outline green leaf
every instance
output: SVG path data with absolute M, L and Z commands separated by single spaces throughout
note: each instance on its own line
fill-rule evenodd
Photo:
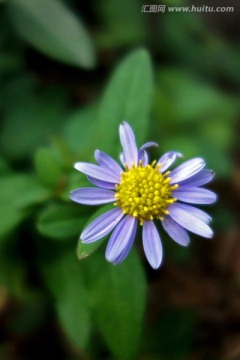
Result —
M 59 133 L 67 111 L 67 104 L 68 98 L 65 92 L 61 88 L 55 87 L 51 87 L 43 91 L 38 89 L 35 85 L 28 85 L 21 81 L 15 84 L 16 88 L 10 87 L 9 91 L 6 97 L 6 101 L 7 107 L 4 113 L 2 129 L 0 135 L 1 148 L 8 158 L 19 159 L 23 157 L 29 157 L 39 146 L 48 141 L 51 136 Z M 9 100 L 13 97 L 12 101 Z
M 92 68 L 95 63 L 95 57 L 92 43 L 89 35 L 80 20 L 76 18 L 74 14 L 58 0 L 9 0 L 7 3 L 9 9 L 9 13 L 13 24 L 19 34 L 28 42 L 36 48 L 52 58 L 69 64 L 86 68 Z
M 87 294 L 84 282 L 83 271 L 74 253 L 65 253 L 65 255 L 48 264 L 44 264 L 42 268 L 44 276 L 49 288 L 52 293 L 55 300 L 55 304 L 59 320 L 66 334 L 77 348 L 84 348 L 88 341 L 90 330 L 90 318 Z
M 208 161 L 208 167 L 212 168 L 216 173 L 216 177 L 229 177 L 229 175 L 232 171 L 233 167 L 233 160 L 230 155 L 230 151 L 234 142 L 235 138 L 235 129 L 233 125 L 227 118 L 223 119 L 214 119 L 210 122 L 201 128 L 198 134 L 199 138 L 196 137 L 196 141 L 198 142 L 199 149 L 201 149 L 201 153 Z
M 157 79 L 158 83 L 158 90 L 155 97 L 155 106 L 158 112 L 158 116 L 162 118 L 167 126 L 169 114 L 173 117 L 173 121 L 181 126 L 188 126 L 192 123 L 196 126 L 201 127 L 202 124 L 207 124 L 213 119 L 226 119 L 227 117 L 229 122 L 234 121 L 238 108 L 237 101 L 228 94 L 221 93 L 217 88 L 193 75 L 189 72 L 172 68 L 162 68 L 159 72 Z M 174 108 L 172 105 L 174 102 Z
M 77 255 L 80 260 L 81 260 L 87 257 L 97 250 L 99 248 L 109 235 L 107 235 L 102 238 L 92 243 L 86 244 L 85 244 L 81 242 L 83 241 L 79 240 L 77 248 Z M 103 206 L 92 215 L 86 224 L 86 226 L 85 227 L 102 214 L 113 208 L 113 205 L 106 205 L 104 206 Z
M 50 191 L 39 182 L 38 178 L 33 175 L 32 176 L 28 176 L 28 181 L 26 178 L 26 184 L 24 188 L 20 194 L 16 197 L 15 204 L 17 208 L 22 209 L 27 208 L 34 205 L 39 204 L 49 199 L 52 195 Z
M 116 358 L 122 360 L 129 359 L 133 359 L 137 356 L 146 303 L 146 280 L 142 265 L 134 249 L 132 249 L 130 254 L 126 260 L 121 265 L 117 266 L 107 263 L 103 256 L 97 253 L 86 261 L 82 263 L 88 267 L 86 273 L 89 277 L 90 289 L 90 299 L 94 310 L 97 323 L 100 331 L 108 346 Z
M 122 61 L 111 79 L 107 87 L 100 105 L 98 121 L 96 125 L 94 142 L 98 148 L 118 156 L 119 147 L 115 144 L 119 144 L 118 129 L 119 125 L 123 120 L 127 120 L 132 125 L 140 144 L 145 140 L 153 88 L 153 82 L 152 69 L 149 54 L 144 50 L 137 50 Z
M 10 80 L 11 74 L 15 77 L 18 71 L 23 72 L 25 61 L 24 56 L 23 45 L 16 37 L 8 18 L 6 6 L 3 5 L 3 1 L 0 4 L 0 46 L 1 50 L 0 65 L 0 76 L 3 76 L 6 80 L 6 75 L 9 76 L 7 83 Z M 6 84 L 4 80 L 1 84 L 1 93 L 4 88 Z M 0 103 L 2 100 L 2 95 L 0 99 Z
M 81 231 L 83 227 L 86 222 L 86 213 L 80 205 L 59 203 L 61 204 L 52 204 L 44 209 L 40 214 L 37 223 L 37 227 L 40 233 L 54 239 L 61 240 L 72 238 L 75 236 L 79 236 Z
M 49 188 L 55 187 L 60 184 L 61 177 L 63 174 L 63 170 L 59 160 L 55 152 L 50 148 L 42 148 L 38 149 L 35 155 L 34 161 L 37 175 L 44 185 L 51 187 Z
M 186 159 L 197 156 L 203 156 L 207 161 L 207 166 L 216 171 L 217 175 L 225 178 L 231 170 L 232 163 L 231 162 L 230 151 L 232 144 L 235 140 L 234 124 L 238 111 L 238 107 L 235 97 L 225 94 L 218 89 L 185 71 L 168 68 L 160 70 L 158 80 L 159 83 L 155 103 L 155 121 L 152 127 L 152 133 L 156 140 L 161 146 L 163 151 L 168 151 L 172 148 L 183 153 Z
M 10 244 L 6 242 L 5 244 L 1 243 L 0 262 L 0 288 L 4 296 L 4 294 L 13 296 L 18 299 L 22 299 L 26 293 L 26 283 L 25 285 L 26 277 L 26 267 L 19 258 L 19 254 L 11 252 L 10 254 L 6 252 L 2 245 Z
M 19 55 L 21 54 L 17 53 L 17 54 L 13 52 L 8 51 L 10 52 L 8 53 L 6 52 L 1 55 L 0 62 L 0 73 L 3 74 L 9 73 L 13 72 L 17 70 L 23 66 L 23 62 Z
M 0 174 L 3 175 L 8 174 L 10 171 L 10 169 L 6 161 L 1 156 L 0 158 Z
M 17 226 L 29 213 L 28 207 L 35 204 L 39 203 L 45 200 L 49 195 L 48 191 L 42 187 L 34 176 L 22 174 L 16 175 L 9 175 L 5 176 L 0 179 L 0 211 L 1 215 L 0 220 L 0 235 L 1 237 L 5 235 Z
M 63 135 L 71 150 L 78 155 L 83 159 L 89 159 L 92 155 L 94 151 L 93 144 L 92 140 L 96 130 L 97 109 L 98 110 L 97 106 L 88 106 L 73 113 L 67 120 L 63 130 Z
M 125 46 L 130 46 L 136 44 L 142 43 L 146 37 L 147 29 L 144 17 L 141 12 L 141 5 L 138 0 L 121 0 L 121 2 L 117 0 L 103 0 L 96 3 L 96 11 L 101 17 L 102 22 L 104 25 L 103 29 L 99 29 L 97 36 L 97 40 L 100 46 L 101 47 L 113 49 Z

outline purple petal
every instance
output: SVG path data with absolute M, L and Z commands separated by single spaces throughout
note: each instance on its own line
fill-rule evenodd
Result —
M 177 206 L 186 212 L 196 217 L 203 222 L 207 224 L 209 224 L 212 220 L 212 218 L 205 212 L 197 208 L 186 204 L 180 203 L 179 202 Z
M 119 156 L 119 158 L 123 166 L 125 166 L 126 162 L 123 152 L 121 152 Z
M 127 215 L 126 217 L 121 220 L 114 230 L 109 240 L 106 250 L 106 259 L 114 264 L 117 264 L 126 257 L 129 252 L 131 248 L 136 234 L 137 224 L 137 219 L 133 217 Z
M 146 142 L 148 143 L 143 144 L 140 149 L 141 150 L 145 150 L 150 147 L 158 147 L 158 144 L 154 142 Z
M 82 188 L 74 190 L 70 193 L 70 198 L 74 201 L 81 204 L 94 205 L 102 204 L 116 201 L 115 194 L 113 191 L 108 190 L 104 189 L 93 188 L 87 187 L 89 188 Z
M 189 236 L 186 230 L 172 219 L 170 216 L 166 216 L 162 222 L 162 225 L 164 229 L 173 240 L 179 244 L 183 246 L 187 246 L 189 244 L 190 240 Z
M 92 177 L 89 176 L 87 177 L 90 182 L 98 187 L 108 189 L 115 190 L 115 184 L 113 183 L 108 182 L 92 178 Z
M 146 150 L 143 150 L 139 151 L 139 160 L 143 161 L 142 162 L 143 167 L 144 166 L 148 165 L 149 161 L 149 159 L 148 154 Z
M 216 194 L 209 190 L 197 187 L 191 187 L 187 185 L 183 186 L 179 186 L 179 189 L 173 191 L 172 193 L 173 197 L 174 197 L 181 201 L 189 203 L 198 204 L 210 204 L 215 202 L 217 198 Z
M 101 167 L 105 168 L 112 172 L 117 176 L 119 176 L 119 175 L 123 170 L 115 160 L 107 154 L 99 150 L 95 150 L 95 158 L 98 163 Z
M 181 185 L 197 186 L 201 186 L 206 184 L 210 182 L 214 177 L 215 175 L 213 171 L 211 170 L 206 169 L 202 169 L 201 171 L 189 178 L 185 180 L 181 181 Z
M 95 178 L 99 180 L 115 183 L 119 183 L 120 179 L 120 172 L 118 176 L 111 171 L 108 170 L 108 169 L 92 164 L 84 162 L 77 162 L 79 163 L 75 163 L 74 166 L 77 170 L 91 177 Z
M 130 239 L 129 238 L 128 247 L 127 245 L 124 249 L 115 260 L 114 265 L 117 265 L 121 263 L 126 258 L 130 251 L 134 242 L 135 237 L 136 233 L 137 232 L 133 233 Z M 136 224 L 136 229 L 137 227 L 137 222 Z
M 170 175 L 171 179 L 171 184 L 174 184 L 182 181 L 198 173 L 205 165 L 205 161 L 201 158 L 194 158 L 183 163 L 177 167 L 172 171 Z
M 145 166 L 147 165 L 149 161 L 148 154 L 146 151 L 147 148 L 152 147 L 158 147 L 158 144 L 154 142 L 147 142 L 149 143 L 145 143 L 139 150 L 139 161 L 140 159 L 142 161 L 142 165 Z
M 158 232 L 153 222 L 154 221 L 145 221 L 143 225 L 143 231 L 142 235 L 143 239 L 143 246 L 145 254 L 149 263 L 153 269 L 158 269 L 162 261 L 162 256 L 163 254 L 161 240 Z
M 118 223 L 124 215 L 121 208 L 115 208 L 101 215 L 94 220 L 85 228 L 80 237 L 83 243 L 90 243 L 95 241 L 103 237 L 109 233 Z
M 173 151 L 171 151 L 166 153 L 158 160 L 157 165 L 160 164 L 162 165 L 160 169 L 161 174 L 162 173 L 169 168 L 176 159 L 177 158 L 181 158 L 184 156 L 181 153 Z
M 136 145 L 135 136 L 131 128 L 127 122 L 123 121 L 120 127 L 119 134 L 120 132 L 120 139 L 123 150 L 125 161 L 125 165 L 127 165 L 130 169 L 132 166 L 133 162 L 136 166 L 138 163 L 138 150 Z
M 174 203 L 168 207 L 168 210 L 172 219 L 174 220 L 180 225 L 186 229 L 194 233 L 207 238 L 211 238 L 213 236 L 213 232 L 211 228 L 197 217 L 194 215 L 184 210 L 179 203 Z

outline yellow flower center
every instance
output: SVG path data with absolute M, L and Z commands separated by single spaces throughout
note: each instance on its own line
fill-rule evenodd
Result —
M 138 166 L 132 165 L 131 170 L 126 167 L 126 171 L 121 174 L 120 183 L 116 187 L 116 192 L 115 196 L 117 200 L 115 205 L 121 207 L 124 213 L 139 219 L 141 226 L 145 220 L 161 219 L 169 213 L 167 209 L 170 204 L 174 203 L 177 200 L 171 196 L 173 190 L 179 186 L 177 185 L 170 186 L 171 177 L 167 176 L 171 173 L 169 171 L 163 174 L 158 171 L 162 164 L 158 164 L 155 168 L 156 160 L 151 165 L 143 166 L 141 160 Z

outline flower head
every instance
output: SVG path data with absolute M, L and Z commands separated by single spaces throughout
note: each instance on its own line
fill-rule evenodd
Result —
M 89 205 L 98 205 L 112 202 L 114 207 L 91 222 L 83 231 L 80 238 L 83 243 L 90 243 L 98 240 L 107 235 L 113 230 L 106 249 L 106 259 L 114 264 L 119 264 L 126 258 L 132 246 L 136 233 L 138 222 L 142 227 L 142 238 L 144 251 L 148 261 L 154 269 L 158 268 L 162 261 L 162 246 L 160 237 L 154 221 L 160 221 L 163 228 L 172 239 L 183 246 L 187 246 L 190 240 L 187 230 L 204 237 L 211 238 L 213 233 L 209 225 L 211 218 L 207 213 L 189 204 L 209 204 L 216 201 L 216 196 L 213 192 L 201 187 L 213 179 L 214 173 L 210 170 L 204 169 L 205 163 L 202 158 L 195 158 L 184 162 L 171 171 L 167 171 L 175 160 L 182 157 L 181 153 L 174 151 L 167 152 L 157 161 L 149 162 L 147 148 L 158 144 L 151 142 L 145 144 L 138 150 L 134 134 L 128 122 L 123 122 L 120 126 L 120 139 L 123 150 L 120 157 L 123 168 L 110 156 L 99 150 L 95 150 L 95 158 L 98 165 L 81 162 L 75 163 L 75 168 L 88 176 L 89 181 L 97 187 L 74 189 L 70 195 L 71 199 L 76 202 Z

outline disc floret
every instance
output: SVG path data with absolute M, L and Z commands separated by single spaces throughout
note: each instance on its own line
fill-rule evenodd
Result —
M 169 171 L 163 174 L 159 172 L 161 165 L 160 163 L 155 167 L 156 161 L 146 166 L 143 166 L 140 160 L 138 166 L 132 165 L 131 170 L 126 166 L 126 171 L 121 173 L 120 183 L 116 187 L 116 194 L 115 196 L 117 200 L 115 205 L 121 207 L 124 213 L 132 216 L 138 219 L 141 225 L 143 225 L 144 221 L 148 221 L 158 219 L 162 220 L 164 216 L 169 214 L 167 209 L 170 204 L 174 203 L 177 200 L 171 196 L 173 190 L 177 188 L 178 184 L 170 185 L 171 178 L 169 176 L 170 172 Z

